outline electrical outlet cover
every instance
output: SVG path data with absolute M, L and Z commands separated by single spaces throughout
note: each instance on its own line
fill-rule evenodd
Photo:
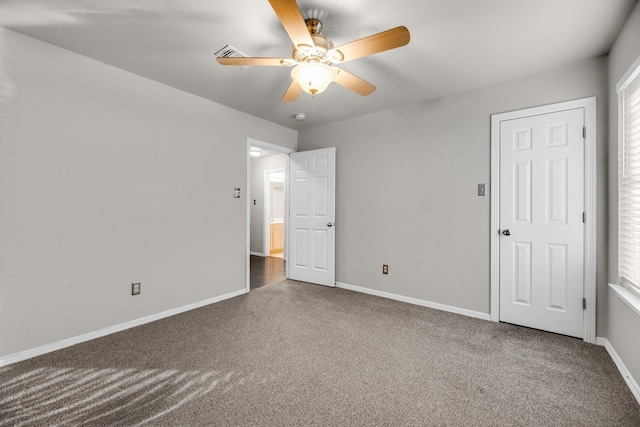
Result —
M 134 295 L 139 295 L 141 292 L 141 282 L 133 282 L 131 286 L 131 294 Z

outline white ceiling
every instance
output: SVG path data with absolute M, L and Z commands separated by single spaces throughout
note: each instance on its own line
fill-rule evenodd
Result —
M 334 84 L 314 100 L 304 92 L 295 103 L 283 103 L 279 100 L 290 82 L 289 67 L 253 67 L 246 69 L 218 65 L 214 53 L 228 43 L 250 56 L 290 57 L 292 44 L 266 0 L 0 0 L 0 25 L 16 31 L 282 125 L 299 130 L 401 105 L 423 101 L 552 69 L 584 59 L 606 54 L 637 0 L 407 0 L 391 1 L 369 0 L 298 0 L 301 11 L 316 10 L 325 13 L 323 34 L 333 40 L 336 46 L 401 25 L 407 26 L 412 35 L 408 46 L 342 64 L 343 68 L 377 86 L 376 92 L 365 98 Z M 304 122 L 296 121 L 294 115 L 302 111 L 308 116 Z

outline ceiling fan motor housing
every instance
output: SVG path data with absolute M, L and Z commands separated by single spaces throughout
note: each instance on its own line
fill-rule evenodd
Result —
M 315 34 L 320 34 L 322 30 L 323 26 L 322 22 L 318 19 L 314 18 L 310 18 L 305 20 L 305 23 L 309 32 L 312 36 Z
M 342 61 L 343 57 L 340 52 L 334 50 L 333 42 L 320 33 L 322 29 L 322 22 L 314 18 L 305 20 L 305 22 L 315 46 L 297 45 L 293 45 L 292 52 L 292 57 L 297 63 L 308 62 L 319 62 L 329 66 L 334 62 Z

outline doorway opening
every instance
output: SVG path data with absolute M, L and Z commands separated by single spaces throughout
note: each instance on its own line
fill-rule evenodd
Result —
M 284 280 L 287 276 L 286 270 L 287 252 L 287 236 L 286 232 L 288 197 L 287 191 L 289 155 L 294 150 L 253 139 L 247 138 L 247 229 L 245 286 L 247 291 Z
M 264 246 L 263 253 L 270 257 L 284 259 L 286 246 L 285 239 L 285 168 L 266 170 L 264 173 L 264 201 L 265 213 L 263 216 L 264 224 L 263 228 L 264 232 Z

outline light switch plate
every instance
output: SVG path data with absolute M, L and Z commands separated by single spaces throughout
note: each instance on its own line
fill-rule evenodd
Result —
M 480 183 L 482 184 L 478 184 L 478 196 L 486 196 L 486 184 L 484 183 Z

